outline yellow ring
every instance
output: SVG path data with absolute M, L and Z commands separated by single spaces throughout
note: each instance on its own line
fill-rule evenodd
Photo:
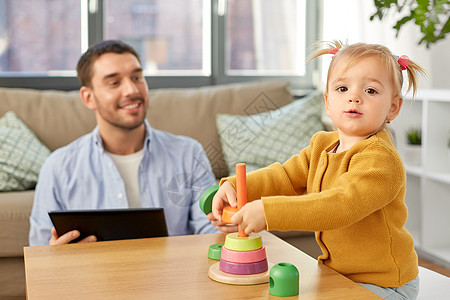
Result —
M 247 237 L 239 237 L 237 232 L 233 233 L 231 233 L 226 236 L 224 247 L 230 250 L 239 251 L 248 251 L 257 250 L 261 248 L 262 248 L 262 240 L 260 235 L 252 233 Z

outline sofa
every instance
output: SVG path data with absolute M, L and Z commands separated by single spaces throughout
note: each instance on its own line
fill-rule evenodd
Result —
M 281 135 L 273 131 L 277 129 L 280 118 L 287 114 L 292 114 L 283 126 L 309 126 L 308 130 L 294 128 L 285 138 L 292 138 L 291 134 L 304 133 L 308 142 L 312 132 L 323 127 L 317 113 L 311 114 L 304 118 L 296 117 L 297 112 L 287 105 L 296 105 L 287 81 L 258 81 L 248 83 L 221 85 L 197 88 L 169 89 L 155 89 L 149 91 L 149 108 L 147 117 L 152 127 L 176 134 L 187 135 L 199 141 L 203 146 L 211 163 L 215 175 L 218 179 L 229 174 L 236 159 L 240 159 L 239 152 L 250 152 L 250 160 L 256 157 L 256 161 L 243 161 L 254 167 L 262 166 L 271 160 L 282 158 L 272 157 L 280 154 L 282 150 L 272 153 L 253 154 L 264 147 L 258 146 L 257 139 L 264 138 L 264 134 Z M 7 112 L 14 112 L 36 139 L 44 156 L 92 130 L 96 124 L 94 113 L 83 105 L 78 91 L 67 91 L 0 88 L 0 122 Z M 33 202 L 35 181 L 29 178 L 26 186 L 0 191 L 0 299 L 25 299 L 25 280 L 23 254 L 23 247 L 28 245 L 29 217 Z M 286 148 L 286 142 L 281 141 L 276 145 L 270 145 L 269 148 Z M 43 159 L 35 165 L 36 171 L 32 175 L 36 177 Z M 27 145 L 24 151 L 36 152 L 33 147 Z M 243 140 L 253 147 L 242 148 Z M 298 152 L 300 145 L 292 144 Z M 0 164 L 9 161 L 4 157 Z M 263 146 L 267 141 L 261 140 Z M 314 123 L 316 127 L 309 125 Z

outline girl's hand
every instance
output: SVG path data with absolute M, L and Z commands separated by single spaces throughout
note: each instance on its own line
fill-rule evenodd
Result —
M 240 229 L 244 230 L 247 235 L 253 232 L 256 233 L 266 229 L 266 224 L 263 205 L 262 200 L 256 200 L 245 204 L 231 219 L 232 224 L 239 224 Z
M 213 218 L 207 217 L 211 221 L 217 221 L 222 222 L 222 216 L 223 208 L 228 204 L 233 207 L 237 207 L 236 198 L 236 191 L 231 183 L 226 180 L 220 187 L 213 198 L 212 205 L 212 210 Z M 224 224 L 226 223 L 221 223 Z
M 215 218 L 212 212 L 207 215 L 208 220 L 212 223 L 211 224 L 214 226 L 220 231 L 226 233 L 230 233 L 238 231 L 238 225 L 234 224 L 230 224 L 219 221 Z

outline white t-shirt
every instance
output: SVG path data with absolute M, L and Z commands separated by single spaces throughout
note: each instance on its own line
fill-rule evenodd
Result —
M 116 166 L 124 182 L 128 201 L 130 208 L 137 208 L 142 207 L 142 205 L 139 193 L 138 168 L 144 153 L 142 148 L 141 150 L 132 154 L 126 155 L 118 155 L 106 152 L 111 158 Z

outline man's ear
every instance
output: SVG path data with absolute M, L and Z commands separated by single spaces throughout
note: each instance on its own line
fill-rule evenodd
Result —
M 402 106 L 403 102 L 403 100 L 401 96 L 395 96 L 392 100 L 391 106 L 388 115 L 388 120 L 391 121 L 395 119 L 398 115 Z
M 83 85 L 80 89 L 80 96 L 85 106 L 92 110 L 96 110 L 96 104 L 94 100 L 94 97 L 92 89 L 88 87 L 84 86 Z

